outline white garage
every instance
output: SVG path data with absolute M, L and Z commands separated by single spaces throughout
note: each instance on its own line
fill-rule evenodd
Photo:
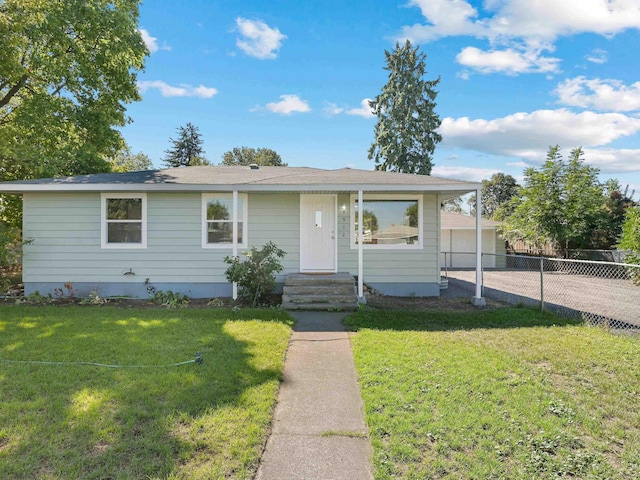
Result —
M 476 236 L 476 217 L 445 211 L 441 211 L 440 259 L 441 265 L 450 268 L 475 268 Z M 498 233 L 497 228 L 501 223 L 492 220 L 482 219 L 482 252 L 490 254 L 506 254 L 505 242 Z M 493 255 L 483 256 L 483 267 L 494 268 L 504 262 L 504 257 L 497 257 Z

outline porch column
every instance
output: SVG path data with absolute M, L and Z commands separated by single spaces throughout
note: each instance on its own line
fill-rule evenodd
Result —
M 475 296 L 471 299 L 474 306 L 485 306 L 486 302 L 482 295 L 482 218 L 482 202 L 481 189 L 477 189 L 476 192 L 476 268 Z
M 238 234 L 237 230 L 238 222 L 238 191 L 234 189 L 233 191 L 232 204 L 232 249 L 233 247 L 232 255 L 235 259 L 238 255 Z M 233 290 L 232 297 L 234 301 L 238 299 L 238 287 L 237 282 L 232 282 Z
M 358 194 L 358 230 L 357 234 L 358 242 L 358 303 L 365 303 L 363 284 L 363 245 L 362 241 L 363 237 L 363 191 L 359 189 Z

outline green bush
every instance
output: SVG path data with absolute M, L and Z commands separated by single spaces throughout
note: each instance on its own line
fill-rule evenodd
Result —
M 239 257 L 226 256 L 223 261 L 229 265 L 225 273 L 228 282 L 236 282 L 239 287 L 239 295 L 242 300 L 254 307 L 267 301 L 275 286 L 275 273 L 282 271 L 283 267 L 280 261 L 287 254 L 272 242 L 268 242 L 259 250 L 254 246 L 247 252 L 243 252 L 245 259 L 241 261 Z
M 640 265 L 640 207 L 630 207 L 626 210 L 622 233 L 618 247 L 620 249 L 629 251 L 625 258 L 625 263 L 636 265 Z M 640 267 L 629 267 L 629 274 L 632 280 L 635 285 L 640 285 Z

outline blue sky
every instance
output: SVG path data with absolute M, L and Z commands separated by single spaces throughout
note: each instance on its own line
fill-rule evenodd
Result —
M 240 146 L 274 148 L 290 166 L 374 168 L 366 153 L 374 138 L 375 121 L 365 103 L 376 96 L 387 80 L 384 51 L 408 38 L 427 55 L 427 78 L 441 77 L 436 109 L 441 118 L 443 140 L 435 150 L 433 175 L 478 181 L 500 170 L 521 179 L 524 166 L 540 166 L 550 145 L 559 144 L 566 155 L 574 147 L 583 146 L 586 160 L 601 170 L 601 178 L 615 178 L 640 191 L 640 0 L 455 0 L 269 1 L 146 0 L 141 6 L 140 27 L 151 54 L 138 80 L 143 100 L 127 108 L 132 121 L 122 131 L 133 152 L 144 152 L 161 168 L 163 155 L 178 127 L 190 122 L 200 128 L 208 161 L 218 164 L 224 152 Z

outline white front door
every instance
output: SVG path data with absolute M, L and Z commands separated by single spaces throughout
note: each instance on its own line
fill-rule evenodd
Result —
M 300 199 L 300 272 L 336 272 L 336 249 L 337 239 L 336 230 L 337 226 L 336 219 L 337 199 L 336 195 L 326 194 L 301 194 Z

